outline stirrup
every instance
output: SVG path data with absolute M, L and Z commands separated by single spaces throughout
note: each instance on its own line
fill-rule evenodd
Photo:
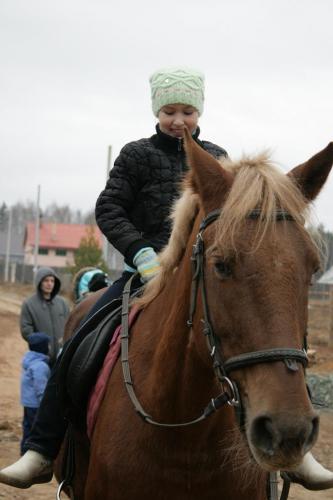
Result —
M 68 492 L 69 494 L 70 500 L 75 500 L 74 497 L 74 492 L 72 486 L 66 484 L 66 479 L 60 483 L 58 487 L 56 496 L 56 500 L 61 500 L 61 494 L 62 492 L 65 488 L 66 487 L 68 488 Z M 67 493 L 64 494 L 68 495 Z

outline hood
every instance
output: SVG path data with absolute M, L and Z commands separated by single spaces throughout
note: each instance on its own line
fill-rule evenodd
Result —
M 37 352 L 33 351 L 27 351 L 22 360 L 22 365 L 23 369 L 27 370 L 33 362 L 38 361 L 43 361 L 48 363 L 49 361 L 49 356 L 42 353 Z
M 55 279 L 55 285 L 51 295 L 51 299 L 52 299 L 59 293 L 61 285 L 61 282 L 59 278 L 53 269 L 49 267 L 42 267 L 40 268 L 39 268 L 36 274 L 35 280 L 35 284 L 37 293 L 40 293 L 40 286 L 41 282 L 45 277 L 49 276 L 53 276 Z
M 79 297 L 79 284 L 82 277 L 87 271 L 91 271 L 97 268 L 91 266 L 87 266 L 80 269 L 74 276 L 72 282 L 72 297 L 73 301 L 76 301 Z

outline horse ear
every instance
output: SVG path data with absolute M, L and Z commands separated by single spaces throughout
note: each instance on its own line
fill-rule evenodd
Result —
M 312 157 L 306 162 L 296 167 L 289 172 L 288 176 L 293 177 L 306 199 L 310 201 L 314 200 L 325 183 L 332 167 L 333 161 L 333 142 L 330 142 L 327 147 Z
M 202 201 L 204 207 L 207 212 L 220 207 L 228 192 L 233 182 L 233 177 L 231 173 L 225 170 L 219 162 L 210 154 L 202 148 L 195 142 L 187 128 L 185 128 L 184 142 L 188 163 L 192 171 L 191 181 L 194 192 L 198 193 Z

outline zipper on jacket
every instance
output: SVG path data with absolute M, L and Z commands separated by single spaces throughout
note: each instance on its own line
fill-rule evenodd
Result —
M 178 138 L 177 153 L 177 164 L 178 170 L 180 175 L 183 174 L 184 168 L 183 169 L 182 152 L 183 148 L 182 147 L 182 138 Z

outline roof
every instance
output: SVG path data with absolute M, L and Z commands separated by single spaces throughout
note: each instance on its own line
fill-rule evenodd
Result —
M 333 266 L 332 266 L 318 279 L 317 283 L 324 284 L 333 284 Z
M 82 224 L 73 224 L 51 223 L 42 223 L 39 232 L 39 247 L 50 248 L 61 248 L 70 250 L 74 250 L 79 247 L 81 239 L 86 236 L 90 228 L 93 227 L 95 236 L 99 243 L 99 246 L 102 247 L 102 234 L 96 225 L 94 226 Z M 24 244 L 35 247 L 35 223 L 27 223 Z

